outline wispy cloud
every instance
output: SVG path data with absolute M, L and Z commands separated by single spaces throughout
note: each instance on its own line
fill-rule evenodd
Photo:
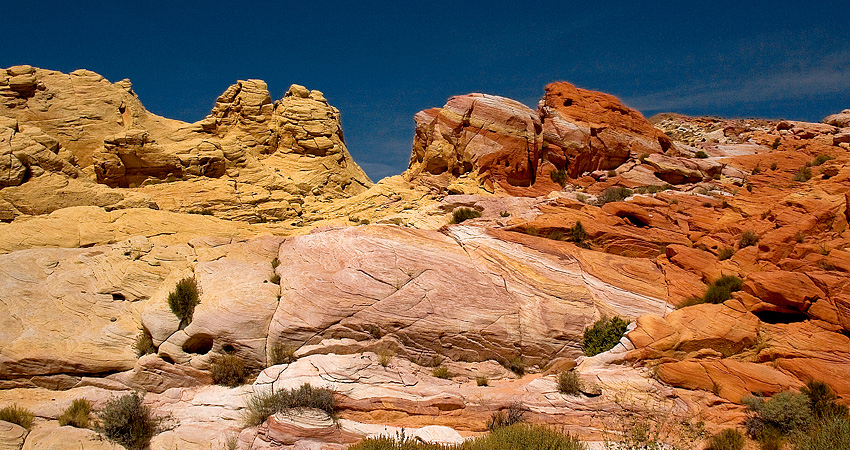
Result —
M 692 87 L 685 87 L 638 96 L 623 98 L 627 104 L 642 111 L 654 112 L 741 106 L 768 101 L 801 100 L 818 96 L 850 92 L 850 67 L 844 67 L 828 64 L 818 67 L 791 72 L 771 73 L 758 77 L 723 81 Z

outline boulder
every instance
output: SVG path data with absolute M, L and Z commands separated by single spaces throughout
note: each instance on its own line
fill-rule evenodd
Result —
M 823 123 L 837 127 L 842 128 L 846 127 L 850 127 L 850 109 L 846 109 L 839 113 L 828 116 L 823 120 Z

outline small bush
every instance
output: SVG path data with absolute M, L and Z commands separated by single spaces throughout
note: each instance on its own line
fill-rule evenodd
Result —
M 779 146 L 781 142 L 781 138 L 779 137 L 777 137 L 773 142 L 770 147 L 774 150 L 776 150 Z
M 845 416 L 832 416 L 818 423 L 811 429 L 809 433 L 802 433 L 795 436 L 793 448 L 796 450 L 825 450 L 850 449 L 850 419 Z
M 175 290 L 170 293 L 168 297 L 168 303 L 171 310 L 181 321 L 181 327 L 184 327 L 191 322 L 194 310 L 199 303 L 199 296 L 197 284 L 194 278 L 184 278 L 177 283 Z
M 151 334 L 144 328 L 137 336 L 134 345 L 134 349 L 138 358 L 145 355 L 150 354 L 156 353 L 157 350 L 153 343 Z
M 59 426 L 71 426 L 79 428 L 88 428 L 90 423 L 89 415 L 92 411 L 92 406 L 86 399 L 75 399 L 69 407 L 58 418 Z
M 30 411 L 15 404 L 0 409 L 0 420 L 16 424 L 27 429 L 31 428 L 34 418 L 34 414 Z
M 730 276 L 726 275 L 711 283 L 708 288 L 702 299 L 704 303 L 709 303 L 718 304 L 730 299 L 732 293 L 740 290 L 742 286 L 742 280 L 735 276 Z
M 720 432 L 712 436 L 709 440 L 709 444 L 706 450 L 743 450 L 745 443 L 743 434 L 739 431 L 734 429 L 725 429 Z
M 500 428 L 505 427 L 524 422 L 525 420 L 525 409 L 521 403 L 513 403 L 505 410 L 501 410 L 492 414 L 487 423 L 488 430 L 492 432 Z
M 514 357 L 508 358 L 506 361 L 505 367 L 521 378 L 525 373 L 526 363 L 521 355 Z
M 499 216 L 504 218 L 506 217 L 510 217 L 511 214 L 507 211 L 501 211 Z
M 348 448 L 351 450 L 519 450 L 585 450 L 586 446 L 575 437 L 543 426 L 519 423 L 509 426 L 501 427 L 486 435 L 470 439 L 460 444 L 452 445 L 446 445 L 427 443 L 412 437 L 406 436 L 403 430 L 394 437 L 384 437 L 368 438 Z
M 98 416 L 100 423 L 97 429 L 109 439 L 132 450 L 142 449 L 147 447 L 152 436 L 157 433 L 161 421 L 153 417 L 150 408 L 143 404 L 143 398 L 138 392 L 118 397 L 114 397 L 108 401 Z
M 538 228 L 537 228 L 533 226 L 529 226 L 525 229 L 525 233 L 532 236 L 539 236 L 540 232 L 539 232 Z
M 388 367 L 394 355 L 392 351 L 388 350 L 382 350 L 377 353 L 378 359 L 379 364 L 383 367 Z
M 773 162 L 772 164 L 771 162 L 770 169 L 773 171 L 777 170 L 778 166 L 779 165 L 775 162 Z
M 434 377 L 442 379 L 450 379 L 451 375 L 447 367 L 443 366 L 440 366 L 433 369 L 432 374 Z
M 751 175 L 756 175 L 761 173 L 761 169 L 758 163 L 757 164 L 753 169 L 752 168 Z
M 747 407 L 748 417 L 745 423 L 747 430 L 751 437 L 760 441 L 771 436 L 771 434 L 788 435 L 793 432 L 804 431 L 811 425 L 814 416 L 809 404 L 809 400 L 806 395 L 783 390 L 766 401 L 759 397 L 746 397 L 741 401 Z
M 273 269 L 276 269 L 280 264 L 281 263 L 278 257 L 274 257 L 271 263 Z
M 696 157 L 702 159 L 708 158 L 707 152 L 700 150 L 695 153 L 695 155 Z
M 566 182 L 566 171 L 562 168 L 563 169 L 551 170 L 550 173 L 550 177 L 552 181 L 558 184 L 563 187 L 565 186 Z
M 294 346 L 290 345 L 285 345 L 281 343 L 275 343 L 270 347 L 269 354 L 269 365 L 290 364 L 296 360 L 295 353 L 296 350 Z
M 248 426 L 255 426 L 261 424 L 270 416 L 275 413 L 293 409 L 310 408 L 322 410 L 335 420 L 336 402 L 333 391 L 328 388 L 316 388 L 306 382 L 297 389 L 282 390 L 272 393 L 266 393 L 252 394 L 247 401 L 244 419 Z
M 487 377 L 485 376 L 480 376 L 476 378 L 476 385 L 480 387 L 489 386 L 489 381 Z
M 567 371 L 560 373 L 557 379 L 557 387 L 559 392 L 566 395 L 577 396 L 581 393 L 581 383 L 575 371 Z
M 601 206 L 610 202 L 615 202 L 624 200 L 633 194 L 633 190 L 620 186 L 614 186 L 610 187 L 597 197 L 597 206 Z
M 587 234 L 580 220 L 575 223 L 569 230 L 569 240 L 574 243 L 578 244 L 583 247 L 586 246 L 585 239 L 587 238 Z
M 837 416 L 849 417 L 848 406 L 837 403 L 838 397 L 827 384 L 821 381 L 814 380 L 810 380 L 801 389 L 801 393 L 805 395 L 808 399 L 810 408 L 817 419 L 823 419 L 828 417 Z
M 556 230 L 553 230 L 549 233 L 548 238 L 552 240 L 563 241 L 565 238 L 564 232 L 559 229 L 554 229 Z
M 722 261 L 727 260 L 732 257 L 734 253 L 734 249 L 730 247 L 727 247 L 720 249 L 718 253 L 718 260 Z
M 249 372 L 242 359 L 235 355 L 229 354 L 213 357 L 210 369 L 211 375 L 215 384 L 231 387 L 236 387 L 244 384 L 248 376 Z
M 604 317 L 596 321 L 592 327 L 585 328 L 583 335 L 582 348 L 586 356 L 592 356 L 610 350 L 619 343 L 629 323 L 616 316 L 610 319 Z
M 471 208 L 462 207 L 454 210 L 452 216 L 453 217 L 451 223 L 458 224 L 470 219 L 481 217 L 481 212 Z
M 807 165 L 798 169 L 795 173 L 792 178 L 793 181 L 805 182 L 810 180 L 812 178 L 812 174 L 811 170 Z
M 811 164 L 813 166 L 819 166 L 828 161 L 835 159 L 832 156 L 824 154 L 820 154 L 815 157 Z
M 750 230 L 746 230 L 748 231 L 743 232 L 739 240 L 739 249 L 741 249 L 758 244 L 759 239 L 758 235 L 754 232 Z

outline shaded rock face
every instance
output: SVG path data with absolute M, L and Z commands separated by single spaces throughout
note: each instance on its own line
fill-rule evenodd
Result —
M 493 180 L 502 180 L 514 186 L 529 186 L 534 183 L 542 144 L 542 124 L 534 111 L 518 102 L 506 98 L 482 94 L 470 94 L 451 98 L 443 108 L 423 111 L 415 115 L 416 131 L 408 176 L 414 177 L 423 172 L 438 175 L 446 173 L 456 176 L 473 172 L 478 176 Z

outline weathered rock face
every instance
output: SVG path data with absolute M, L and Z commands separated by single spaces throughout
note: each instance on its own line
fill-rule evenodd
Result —
M 830 125 L 843 128 L 850 127 L 850 109 L 846 109 L 840 113 L 831 115 L 827 117 L 823 120 L 824 123 Z
M 672 141 L 662 132 L 656 129 L 637 111 L 627 107 L 612 95 L 577 88 L 570 83 L 560 82 L 546 85 L 546 93 L 539 106 L 539 112 L 544 128 L 544 138 L 545 158 L 558 168 L 564 168 L 571 177 L 575 178 L 586 172 L 614 169 L 630 159 L 640 155 L 666 152 L 672 145 Z
M 412 178 L 422 173 L 437 175 L 445 173 L 455 176 L 472 172 L 477 176 L 492 181 L 504 181 L 514 186 L 530 186 L 535 180 L 542 142 L 541 136 L 542 124 L 534 111 L 518 102 L 506 98 L 482 94 L 469 94 L 451 98 L 443 108 L 423 111 L 415 115 L 416 129 L 408 177 Z

